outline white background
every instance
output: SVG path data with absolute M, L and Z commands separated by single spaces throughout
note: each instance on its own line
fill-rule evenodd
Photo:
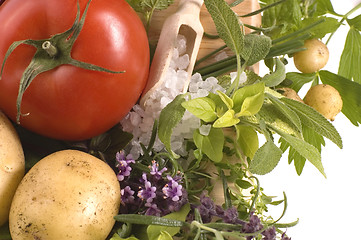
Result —
M 276 199 L 282 199 L 283 191 L 287 194 L 288 206 L 286 214 L 281 222 L 291 222 L 299 218 L 299 224 L 292 228 L 287 229 L 287 234 L 294 240 L 312 240 L 361 239 L 361 186 L 361 146 L 360 142 L 361 134 L 361 128 L 354 126 L 344 115 L 339 114 L 333 123 L 343 139 L 344 148 L 340 149 L 328 140 L 322 151 L 322 161 L 328 179 L 323 177 L 313 165 L 307 162 L 301 176 L 297 175 L 293 164 L 289 165 L 286 157 L 283 157 L 274 171 L 267 175 L 260 177 L 261 185 L 265 190 L 265 194 L 272 196 L 280 196 Z M 325 69 L 337 74 L 339 61 L 349 27 L 342 27 L 333 37 L 328 45 L 330 52 L 330 59 Z M 361 0 L 331 0 L 337 13 L 344 14 L 361 1 Z M 282 213 L 282 206 L 270 208 L 270 212 L 276 219 Z M 291 61 L 287 66 L 287 71 L 298 71 L 293 68 L 293 64 Z M 361 14 L 359 9 L 352 17 Z M 261 65 L 261 76 L 263 70 Z

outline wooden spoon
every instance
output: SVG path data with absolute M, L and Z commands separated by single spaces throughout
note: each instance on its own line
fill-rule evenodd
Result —
M 163 25 L 152 62 L 149 75 L 148 81 L 140 100 L 140 105 L 144 107 L 151 94 L 158 89 L 165 80 L 166 74 L 170 64 L 173 55 L 173 51 L 176 46 L 176 42 L 178 35 L 182 35 L 186 38 L 187 44 L 186 54 L 188 54 L 190 60 L 187 69 L 188 77 L 184 81 L 183 93 L 187 91 L 190 80 L 204 31 L 199 19 L 200 9 L 203 4 L 203 0 L 180 0 L 177 11 L 166 19 Z

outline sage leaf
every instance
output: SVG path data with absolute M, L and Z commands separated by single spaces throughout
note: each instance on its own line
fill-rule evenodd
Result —
M 355 28 L 351 28 L 348 33 L 346 38 L 345 45 L 343 51 L 341 55 L 339 67 L 338 74 L 345 77 L 345 78 L 352 79 L 356 82 L 361 84 L 361 71 L 360 67 L 361 63 L 361 35 L 359 31 Z
M 172 236 L 173 236 L 179 232 L 180 228 L 179 226 L 174 227 L 170 226 L 152 225 L 151 225 L 147 227 L 147 232 L 149 240 L 158 240 L 163 239 L 161 240 L 166 240 L 170 238 L 172 240 Z M 171 219 L 181 221 L 185 221 L 188 214 L 190 210 L 190 205 L 186 203 L 179 211 L 171 213 L 163 217 L 163 218 L 167 219 Z
M 174 157 L 178 158 L 178 155 L 174 153 L 171 149 L 171 137 L 173 130 L 181 120 L 182 119 L 185 112 L 185 108 L 181 104 L 186 101 L 185 98 L 185 94 L 180 94 L 182 95 L 179 95 L 162 110 L 160 114 L 159 119 L 158 137 L 160 140 L 165 146 L 168 152 L 172 153 Z
M 242 58 L 246 61 L 246 65 L 250 66 L 258 62 L 266 57 L 272 45 L 272 40 L 268 36 L 262 35 L 250 34 L 246 34 L 244 40 L 244 47 L 242 50 L 241 54 Z
M 206 122 L 210 122 L 214 121 L 217 117 L 215 110 L 216 110 L 216 106 L 215 102 L 211 99 L 207 97 L 199 97 L 201 98 L 190 99 L 192 100 L 182 102 L 182 104 L 181 105 L 191 113 L 200 119 Z
M 357 83 L 339 75 L 329 72 L 330 71 L 321 70 L 319 73 L 321 81 L 325 84 L 328 84 L 332 86 L 339 92 L 341 96 L 343 101 L 343 105 L 342 112 L 350 121 L 350 122 L 356 126 L 358 126 L 361 121 L 361 84 Z
M 193 134 L 193 138 L 194 142 L 198 149 L 199 149 L 210 159 L 215 162 L 219 162 L 222 160 L 223 156 L 224 136 L 223 132 L 221 128 L 216 128 L 212 127 L 208 135 L 207 136 L 201 135 L 198 129 L 195 130 Z
M 300 119 L 298 115 L 290 108 L 282 102 L 276 97 L 275 97 L 270 94 L 266 94 L 268 99 L 272 102 L 274 106 L 278 108 L 280 112 L 282 112 L 284 116 L 288 118 L 292 123 L 293 125 L 297 127 L 298 131 L 302 132 L 302 124 Z
M 298 138 L 286 133 L 278 131 L 276 131 L 289 145 L 293 147 L 293 149 L 310 162 L 317 168 L 324 177 L 326 177 L 326 176 L 321 160 L 321 155 L 318 149 L 313 146 L 302 139 Z
M 238 124 L 237 126 L 236 124 L 237 139 L 237 143 L 241 148 L 243 152 L 243 154 L 251 159 L 253 158 L 255 154 L 259 147 L 259 142 L 258 135 L 254 128 L 250 126 L 242 125 Z
M 336 144 L 340 148 L 344 147 L 343 146 L 341 137 L 338 132 L 332 124 L 323 116 L 321 114 L 311 107 L 298 101 L 287 98 L 281 98 L 282 103 L 283 102 L 297 113 L 301 120 L 302 124 L 306 125 L 319 134 L 327 138 Z
M 276 167 L 280 160 L 283 153 L 281 149 L 276 146 L 272 141 L 268 141 L 258 149 L 250 163 L 249 170 L 250 168 L 251 173 L 260 175 L 264 175 L 270 172 Z
M 226 44 L 236 55 L 240 56 L 242 49 L 244 45 L 244 36 L 241 24 L 236 14 L 224 0 L 206 0 L 205 5 L 213 20 L 215 24 L 218 33 L 220 37 Z
M 213 127 L 216 128 L 223 128 L 232 126 L 237 124 L 241 121 L 235 115 L 235 113 L 233 109 L 230 109 L 227 111 L 219 118 L 213 123 Z
M 282 82 L 283 82 L 286 77 L 285 65 L 282 62 L 279 58 L 276 58 L 276 67 L 275 71 L 271 73 L 266 75 L 263 77 L 263 81 L 267 87 L 274 87 L 278 85 Z

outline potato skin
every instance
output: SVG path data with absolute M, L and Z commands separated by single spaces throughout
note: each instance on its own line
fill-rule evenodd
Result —
M 333 87 L 329 85 L 325 84 L 317 84 L 319 85 L 312 86 L 306 94 L 304 98 L 304 102 L 308 105 L 312 107 L 320 113 L 326 118 L 333 122 L 337 114 L 341 112 L 343 104 L 342 98 L 337 90 Z
M 99 159 L 81 151 L 71 150 L 64 150 L 49 155 L 41 160 L 30 169 L 21 182 L 15 194 L 11 207 L 9 221 L 10 232 L 13 240 L 40 239 L 48 239 L 105 240 L 112 228 L 115 222 L 113 217 L 118 214 L 120 202 L 120 188 L 119 183 L 113 170 L 104 162 Z
M 24 155 L 21 143 L 18 135 L 10 121 L 0 110 L 0 140 L 1 138 L 0 147 L 0 197 L 0 226 L 1 226 L 8 221 L 10 208 L 12 199 L 19 184 L 24 175 L 25 171 L 25 164 Z
M 329 57 L 329 51 L 326 45 L 321 41 L 317 39 L 309 39 L 304 42 L 304 48 L 306 48 L 306 50 L 295 53 L 293 57 L 294 63 L 297 69 L 303 73 L 312 73 L 317 71 L 321 69 L 327 64 Z

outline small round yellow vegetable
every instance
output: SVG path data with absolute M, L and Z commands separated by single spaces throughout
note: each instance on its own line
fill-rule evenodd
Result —
M 285 87 L 284 88 L 280 88 L 278 89 L 282 91 L 282 95 L 286 97 L 303 103 L 303 100 L 302 99 L 294 89 Z
M 329 85 L 323 84 L 312 86 L 306 94 L 304 100 L 306 104 L 312 107 L 319 112 L 326 118 L 332 121 L 334 120 L 337 114 L 341 112 L 343 104 L 342 98 L 337 90 L 333 87 Z
M 15 194 L 11 207 L 9 221 L 10 232 L 13 240 L 42 239 L 103 240 L 108 236 L 115 222 L 113 217 L 118 214 L 121 199 L 120 186 L 115 173 L 106 163 L 95 157 L 84 152 L 73 150 L 64 150 L 49 155 L 41 160 L 30 169 L 21 182 Z
M 303 73 L 312 73 L 317 71 L 321 69 L 327 64 L 329 56 L 329 51 L 326 45 L 321 41 L 317 39 L 309 39 L 311 40 L 306 40 L 304 43 L 304 48 L 306 48 L 306 50 L 295 53 L 293 57 L 294 63 L 297 69 Z
M 24 175 L 25 169 L 25 163 L 23 150 L 18 135 L 8 118 L 0 111 L 0 140 L 1 138 L 0 147 L 0 226 L 8 221 L 10 207 L 12 199 L 19 184 Z

